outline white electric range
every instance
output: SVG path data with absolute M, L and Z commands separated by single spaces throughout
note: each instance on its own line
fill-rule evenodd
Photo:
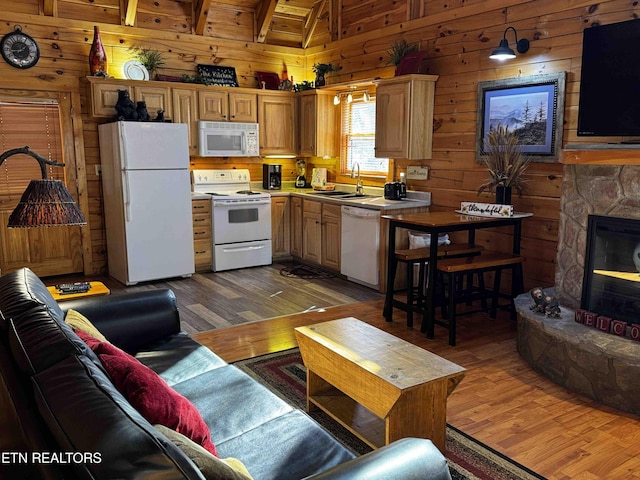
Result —
M 193 193 L 211 195 L 212 207 L 213 257 L 212 270 L 218 271 L 272 264 L 271 221 L 271 199 L 269 193 L 251 192 L 249 169 L 221 169 L 219 170 L 192 170 L 192 187 Z

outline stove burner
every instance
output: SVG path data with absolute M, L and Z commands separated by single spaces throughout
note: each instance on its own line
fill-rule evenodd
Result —
M 242 190 L 235 192 L 238 194 L 253 195 L 257 195 L 260 193 L 256 192 L 252 192 L 251 190 Z

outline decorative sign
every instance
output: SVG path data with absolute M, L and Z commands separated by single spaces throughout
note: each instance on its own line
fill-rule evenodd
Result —
M 197 67 L 197 71 L 198 75 L 203 81 L 207 85 L 234 87 L 239 87 L 237 79 L 236 72 L 234 67 L 230 67 L 214 65 L 203 65 L 199 64 Z
M 492 204 L 472 202 L 461 202 L 461 213 L 472 215 L 506 217 L 513 216 L 513 206 L 511 205 Z

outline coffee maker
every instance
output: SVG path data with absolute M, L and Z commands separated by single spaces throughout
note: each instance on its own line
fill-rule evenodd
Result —
M 281 190 L 281 178 L 282 166 L 274 164 L 263 164 L 263 188 L 267 190 Z

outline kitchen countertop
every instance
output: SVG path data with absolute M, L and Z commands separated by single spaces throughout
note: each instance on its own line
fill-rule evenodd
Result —
M 283 196 L 295 196 L 317 200 L 335 204 L 358 207 L 377 210 L 387 210 L 418 207 L 429 206 L 431 203 L 431 192 L 407 191 L 408 198 L 401 200 L 393 200 L 385 199 L 383 195 L 384 189 L 381 187 L 372 187 L 364 186 L 364 193 L 373 197 L 347 199 L 321 194 L 311 188 L 295 188 L 292 182 L 284 182 L 281 190 L 267 190 L 262 188 L 262 183 L 252 182 L 251 186 L 253 191 L 269 193 L 272 197 Z M 355 185 L 347 184 L 336 184 L 336 190 L 355 193 Z

